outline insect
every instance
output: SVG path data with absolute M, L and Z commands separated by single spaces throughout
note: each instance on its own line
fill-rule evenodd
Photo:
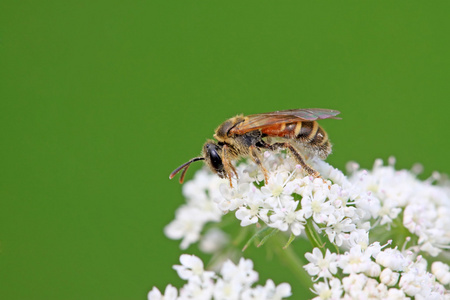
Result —
M 289 149 L 297 163 L 310 175 L 317 178 L 321 175 L 305 162 L 304 155 L 318 157 L 324 160 L 331 152 L 331 146 L 326 131 L 315 121 L 321 119 L 341 119 L 335 116 L 341 112 L 334 110 L 314 108 L 310 109 L 296 109 L 257 114 L 247 116 L 239 115 L 225 121 L 215 130 L 214 138 L 218 141 L 209 140 L 203 145 L 202 155 L 191 159 L 174 170 L 169 177 L 171 179 L 182 170 L 179 182 L 183 183 L 186 172 L 192 162 L 204 160 L 211 170 L 222 178 L 228 178 L 232 187 L 231 179 L 233 174 L 238 179 L 238 175 L 231 161 L 243 157 L 250 157 L 261 169 L 267 184 L 268 178 L 268 172 L 262 163 L 262 150 Z M 275 139 L 280 141 L 271 143 Z

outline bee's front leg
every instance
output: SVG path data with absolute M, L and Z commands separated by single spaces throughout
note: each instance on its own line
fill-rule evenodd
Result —
M 222 149 L 222 159 L 223 163 L 227 178 L 228 178 L 230 183 L 230 187 L 233 187 L 232 182 L 232 171 L 237 179 L 238 177 L 238 175 L 236 170 L 232 164 L 229 155 L 229 147 L 226 145 L 224 145 Z

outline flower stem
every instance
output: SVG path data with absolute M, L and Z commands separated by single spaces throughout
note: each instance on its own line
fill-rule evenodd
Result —
M 295 252 L 292 246 L 288 247 L 284 249 L 282 248 L 286 243 L 281 234 L 276 234 L 272 240 L 276 242 L 276 245 L 273 247 L 278 256 L 287 266 L 298 280 L 300 284 L 305 291 L 309 291 L 312 282 L 311 277 L 306 271 L 303 267 L 305 263 Z
M 311 243 L 313 247 L 316 247 L 322 250 L 324 244 L 321 239 L 319 235 L 315 229 L 313 223 L 312 219 L 308 219 L 306 224 L 305 231 L 307 236 Z

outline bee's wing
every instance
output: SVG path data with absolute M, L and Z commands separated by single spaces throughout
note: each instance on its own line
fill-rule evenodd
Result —
M 335 116 L 341 112 L 335 110 L 314 108 L 312 109 L 295 109 L 291 110 L 277 111 L 269 113 L 258 114 L 252 115 L 247 116 L 245 121 L 236 125 L 236 126 L 231 129 L 229 133 L 234 134 L 243 134 L 255 130 L 272 126 L 277 124 L 284 123 L 289 123 L 303 121 L 315 121 L 315 120 L 331 118 L 336 119 L 341 119 Z
M 315 121 L 315 120 L 331 118 L 336 119 L 341 119 L 335 116 L 341 113 L 336 110 L 325 109 L 315 108 L 310 109 L 295 109 L 279 111 L 268 113 L 262 114 L 265 115 L 288 116 L 294 116 L 300 119 L 297 121 Z

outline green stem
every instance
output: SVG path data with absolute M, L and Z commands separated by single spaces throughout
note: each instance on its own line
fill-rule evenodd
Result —
M 306 271 L 303 267 L 306 263 L 295 253 L 293 247 L 291 246 L 285 249 L 282 249 L 283 245 L 286 243 L 282 237 L 282 235 L 278 234 L 272 240 L 276 241 L 277 244 L 273 247 L 275 251 L 279 257 L 287 266 L 298 280 L 303 288 L 308 291 L 311 287 L 312 282 L 311 277 Z
M 253 235 L 247 242 L 243 248 L 242 251 L 245 251 L 252 242 L 257 238 L 262 236 L 265 232 L 269 231 L 269 234 L 275 230 L 276 229 L 267 226 L 263 228 Z
M 306 234 L 311 243 L 313 247 L 318 247 L 316 248 L 322 249 L 324 245 L 319 235 L 315 229 L 313 223 L 312 219 L 311 218 L 307 220 L 307 221 L 305 229 Z
M 232 242 L 233 245 L 236 246 L 237 246 L 242 243 L 247 236 L 249 231 L 249 227 L 243 227 L 239 232 L 239 233 L 236 237 Z

